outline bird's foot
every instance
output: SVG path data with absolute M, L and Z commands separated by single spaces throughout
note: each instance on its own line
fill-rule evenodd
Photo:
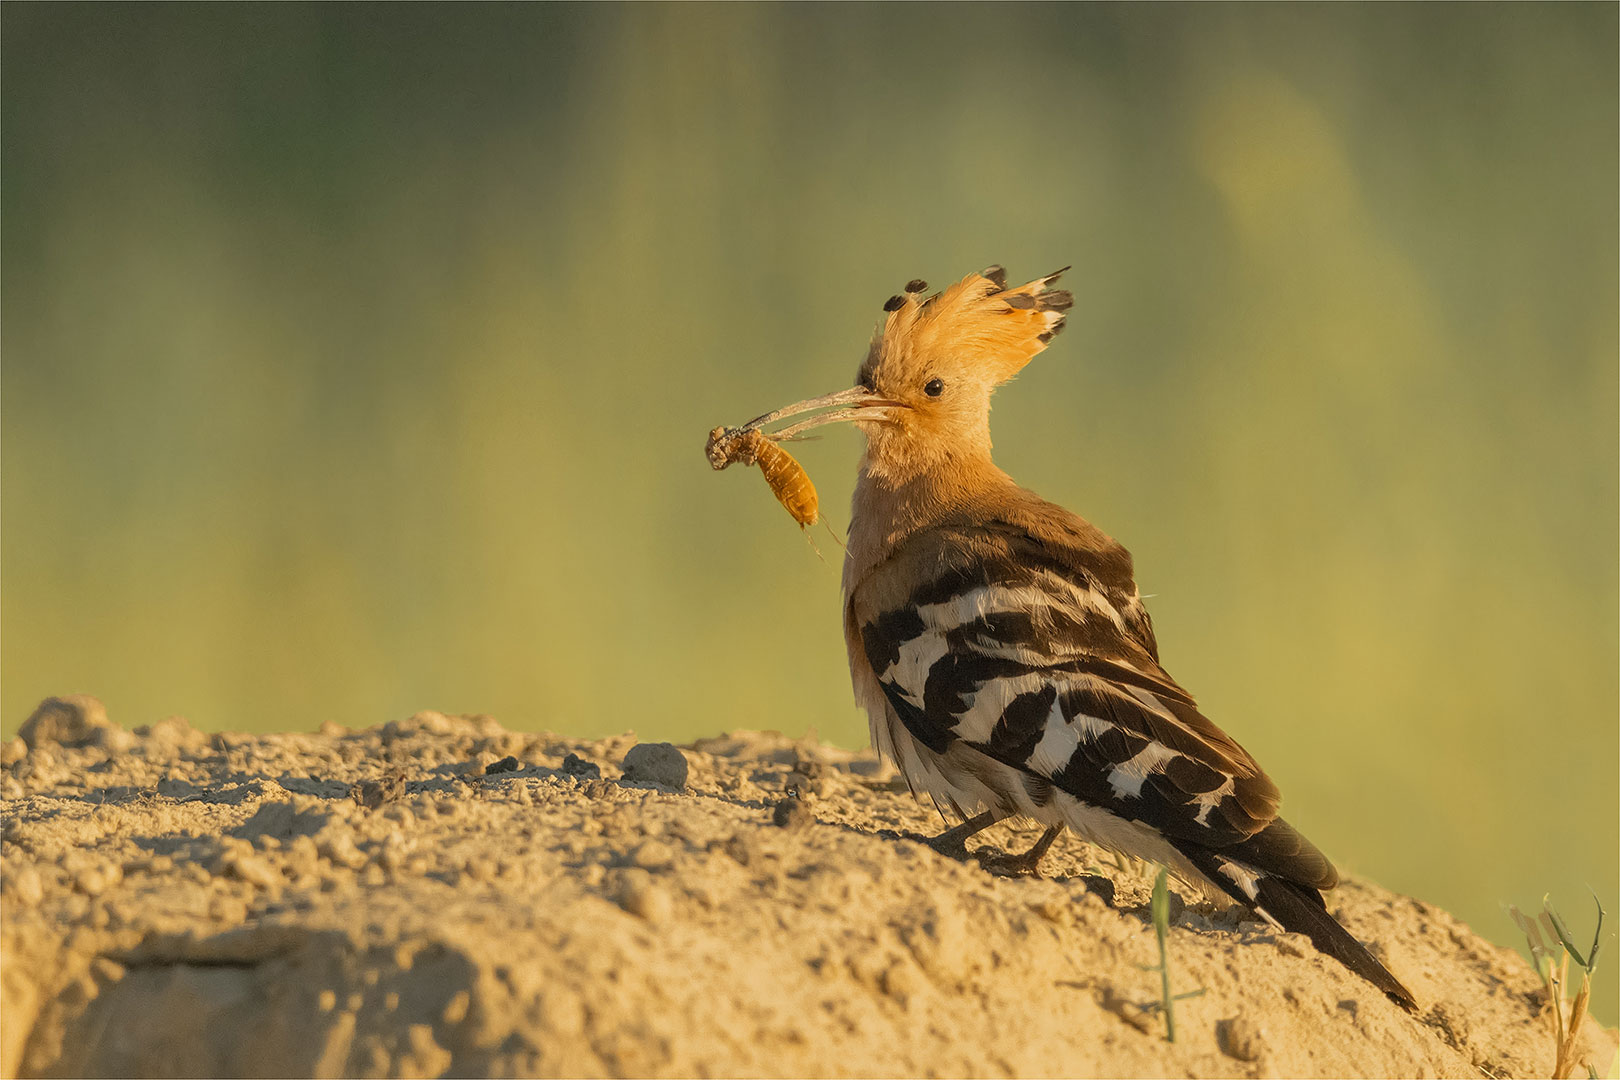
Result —
M 1039 878 L 1045 876 L 1040 872 L 1039 865 L 1044 853 L 1037 853 L 1032 850 L 1016 855 L 993 849 L 980 849 L 973 856 L 982 869 L 994 876 L 1007 877 L 1020 877 L 1025 876 Z
M 1062 826 L 1052 826 L 1025 852 L 1015 855 L 997 850 L 980 850 L 974 856 L 982 868 L 993 875 L 1007 877 L 1030 876 L 1038 878 L 1044 876 L 1040 873 L 1039 865 L 1046 852 L 1062 830 Z

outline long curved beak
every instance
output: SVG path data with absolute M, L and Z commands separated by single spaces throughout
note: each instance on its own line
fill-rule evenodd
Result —
M 858 386 L 842 391 L 801 401 L 755 418 L 734 431 L 741 432 L 755 429 L 804 413 L 831 410 L 803 420 L 772 434 L 771 438 L 777 440 L 787 438 L 809 429 L 827 424 L 848 421 L 892 419 L 895 410 L 908 408 L 904 403 L 885 398 L 862 387 Z

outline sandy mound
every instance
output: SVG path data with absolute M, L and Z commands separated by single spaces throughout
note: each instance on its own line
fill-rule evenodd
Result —
M 110 724 L 93 698 L 62 701 L 4 748 L 1 1068 L 6 1075 L 827 1075 L 1548 1076 L 1552 1044 L 1539 983 L 1525 962 L 1435 908 L 1358 881 L 1339 889 L 1330 904 L 1415 992 L 1426 1012 L 1413 1018 L 1298 938 L 1195 905 L 1178 912 L 1170 939 L 1177 990 L 1206 990 L 1177 1006 L 1180 1041 L 1167 1043 L 1157 1014 L 1156 946 L 1145 908 L 1149 878 L 1068 837 L 1052 850 L 1045 880 L 1000 878 L 879 832 L 939 827 L 869 756 L 752 732 L 699 742 L 680 754 L 643 746 L 621 774 L 633 737 L 587 742 L 504 731 L 494 720 L 425 714 L 363 731 L 208 737 L 175 720 L 131 733 Z M 1589 1020 L 1588 1060 L 1606 1071 L 1616 1040 Z M 989 842 L 1018 850 L 1035 836 L 997 829 Z

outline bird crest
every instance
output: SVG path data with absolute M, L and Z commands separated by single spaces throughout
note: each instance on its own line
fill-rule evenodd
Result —
M 928 283 L 915 279 L 883 305 L 887 315 L 873 341 L 860 375 L 865 379 L 881 365 L 888 370 L 907 370 L 918 364 L 948 356 L 973 362 L 999 383 L 1009 379 L 1042 350 L 1063 327 L 1073 300 L 1071 292 L 1048 288 L 1068 267 L 1014 288 L 1007 288 L 1005 269 L 995 264 L 925 298 Z

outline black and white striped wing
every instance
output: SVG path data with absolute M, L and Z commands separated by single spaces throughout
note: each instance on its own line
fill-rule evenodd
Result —
M 952 767 L 972 773 L 980 754 L 1016 777 L 1010 805 L 1054 823 L 1062 821 L 1133 854 L 1187 865 L 1217 887 L 1287 930 L 1306 933 L 1321 951 L 1335 957 L 1408 1009 L 1416 1007 L 1410 992 L 1328 913 L 1320 890 L 1337 885 L 1337 873 L 1322 853 L 1278 815 L 1279 791 L 1248 753 L 1198 711 L 1195 701 L 1159 666 L 1150 622 L 1137 597 L 1127 553 L 1083 521 L 1064 519 L 1056 541 L 1038 539 L 1028 526 L 1002 521 L 939 530 L 909 545 L 865 590 L 858 588 L 847 616 L 881 692 L 907 734 L 935 758 L 922 772 L 950 785 Z M 1097 828 L 1097 819 L 1128 824 L 1125 829 Z
M 959 741 L 1024 775 L 1032 795 L 1048 784 L 1089 806 L 1149 827 L 1174 844 L 1221 851 L 1247 863 L 1284 870 L 1292 879 L 1321 888 L 1336 883 L 1330 863 L 1288 826 L 1267 833 L 1280 804 L 1278 790 L 1246 751 L 1199 712 L 1194 701 L 1158 664 L 1150 625 L 1131 584 L 1091 572 L 1071 558 L 1056 559 L 1033 539 L 1000 535 L 990 554 L 949 566 L 900 602 L 859 626 L 866 659 L 901 724 L 917 742 L 939 755 Z M 959 539 L 948 550 L 971 549 Z

